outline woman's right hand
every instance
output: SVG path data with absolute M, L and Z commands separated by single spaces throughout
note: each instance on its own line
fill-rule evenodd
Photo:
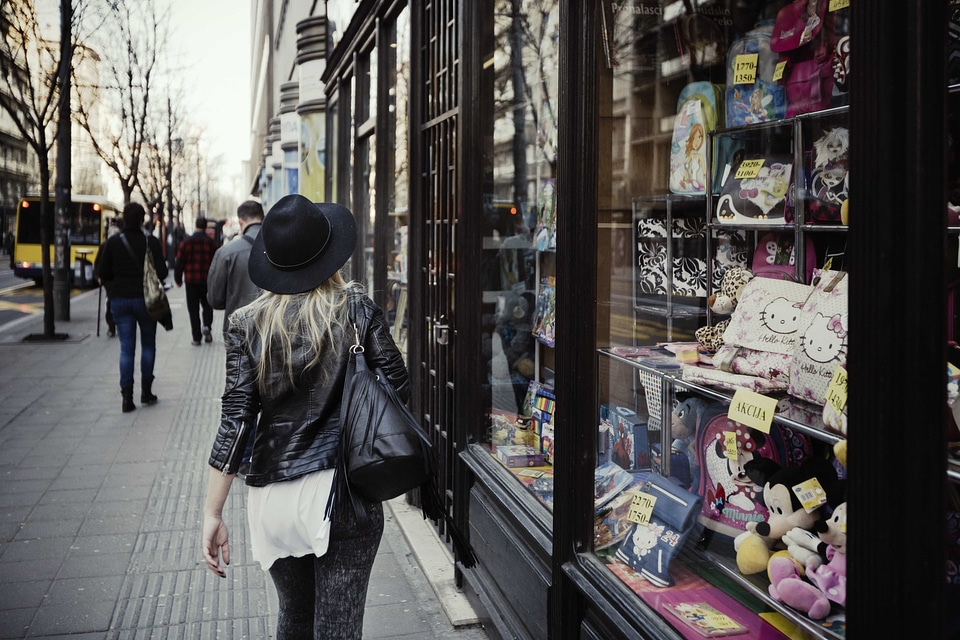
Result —
M 219 577 L 225 577 L 225 571 L 220 562 L 222 555 L 223 565 L 230 565 L 229 539 L 227 527 L 220 516 L 205 513 L 203 520 L 203 536 L 202 547 L 204 559 L 208 568 Z

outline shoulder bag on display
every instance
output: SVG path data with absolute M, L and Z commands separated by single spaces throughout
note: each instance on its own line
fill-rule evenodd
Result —
M 171 315 L 170 305 L 162 284 L 156 272 L 150 247 L 147 240 L 143 266 L 143 283 L 144 299 L 149 315 L 155 320 L 163 322 L 166 317 Z M 136 264 L 136 256 L 124 235 L 120 234 L 121 239 Z

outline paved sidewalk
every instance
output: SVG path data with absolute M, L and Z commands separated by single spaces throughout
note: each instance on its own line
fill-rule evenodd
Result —
M 69 338 L 55 343 L 24 341 L 25 335 L 42 333 L 42 317 L 37 315 L 0 328 L 0 638 L 72 638 L 76 640 L 162 638 L 260 639 L 274 636 L 276 607 L 274 590 L 267 575 L 249 557 L 245 511 L 246 490 L 237 481 L 225 508 L 234 557 L 225 581 L 207 571 L 198 550 L 201 510 L 208 468 L 205 461 L 217 424 L 223 380 L 223 347 L 216 330 L 214 343 L 192 347 L 182 288 L 169 291 L 176 327 L 171 333 L 160 329 L 154 388 L 160 403 L 125 414 L 120 411 L 117 338 L 107 338 L 105 323 L 97 337 L 97 289 L 71 299 L 70 322 L 57 322 L 56 332 Z M 364 626 L 364 638 L 488 638 L 463 595 L 454 588 L 451 561 L 431 526 L 401 500 L 388 504 L 385 533 L 370 582 Z M 219 311 L 213 325 L 222 326 Z M 135 399 L 139 399 L 139 370 Z

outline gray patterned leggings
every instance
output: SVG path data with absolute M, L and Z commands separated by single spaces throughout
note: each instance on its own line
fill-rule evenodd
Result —
M 356 523 L 350 508 L 335 508 L 332 516 L 330 545 L 325 556 L 286 557 L 276 560 L 269 570 L 278 594 L 279 602 L 277 640 L 333 639 L 342 640 L 361 639 L 367 590 L 372 568 L 383 531 L 384 523 L 382 504 L 376 503 L 369 506 L 372 524 L 361 529 Z

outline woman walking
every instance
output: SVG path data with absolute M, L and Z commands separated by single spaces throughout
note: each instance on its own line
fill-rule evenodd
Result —
M 98 255 L 98 278 L 106 288 L 109 308 L 120 342 L 120 355 L 119 366 L 123 413 L 136 410 L 133 397 L 137 331 L 139 326 L 140 339 L 141 403 L 154 404 L 159 400 L 152 392 L 156 351 L 156 335 L 158 322 L 150 317 L 144 299 L 144 260 L 146 252 L 150 251 L 157 274 L 161 281 L 167 276 L 168 270 L 159 240 L 147 234 L 142 227 L 146 216 L 144 208 L 139 203 L 128 203 L 122 211 L 123 231 L 109 237 Z
M 281 640 L 309 638 L 360 639 L 368 581 L 383 529 L 382 504 L 362 502 L 365 513 L 355 514 L 348 498 L 335 491 L 334 479 L 340 436 L 340 407 L 345 371 L 355 324 L 360 327 L 367 360 L 371 368 L 380 368 L 405 401 L 409 393 L 407 371 L 380 309 L 360 289 L 345 282 L 339 272 L 356 248 L 356 226 L 351 212 L 338 204 L 315 204 L 299 194 L 282 197 L 267 214 L 251 251 L 248 269 L 251 278 L 265 293 L 232 315 L 226 333 L 226 382 L 220 424 L 209 459 L 210 469 L 204 513 L 202 548 L 207 568 L 223 578 L 230 560 L 229 535 L 221 513 L 255 422 L 260 415 L 245 483 L 249 486 L 247 511 L 252 555 L 272 577 L 279 597 L 277 637 Z

